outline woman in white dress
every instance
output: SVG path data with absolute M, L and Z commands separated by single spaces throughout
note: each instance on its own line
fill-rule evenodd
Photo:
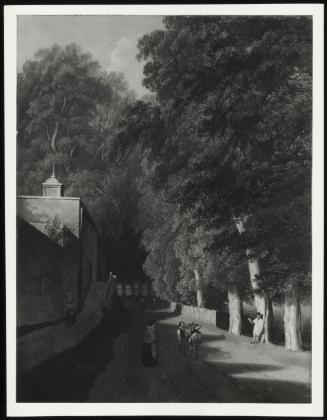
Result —
M 251 342 L 251 344 L 256 344 L 260 343 L 261 338 L 263 331 L 263 318 L 262 314 L 258 312 L 256 317 L 253 321 L 251 318 L 248 318 L 248 321 L 254 326 L 253 329 L 253 338 Z

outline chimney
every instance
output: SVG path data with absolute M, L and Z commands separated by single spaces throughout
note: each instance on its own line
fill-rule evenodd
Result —
M 42 183 L 43 191 L 43 196 L 52 197 L 62 197 L 64 193 L 64 189 L 63 184 L 58 181 L 55 177 L 54 171 L 49 179 Z

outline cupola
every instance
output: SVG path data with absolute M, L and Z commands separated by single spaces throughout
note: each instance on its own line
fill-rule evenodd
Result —
M 51 177 L 46 180 L 46 181 L 42 183 L 43 191 L 43 196 L 52 197 L 62 197 L 64 193 L 64 187 L 62 183 L 61 183 L 56 179 L 54 171 L 53 172 L 51 176 Z

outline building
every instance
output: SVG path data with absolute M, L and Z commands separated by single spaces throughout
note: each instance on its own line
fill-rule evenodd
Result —
M 151 283 L 149 280 L 138 281 L 132 282 L 122 280 L 118 280 L 116 287 L 117 289 L 117 295 L 120 296 L 128 296 L 126 297 L 133 296 L 139 296 L 148 297 L 153 295 L 153 291 Z
M 80 198 L 64 196 L 64 189 L 62 184 L 52 175 L 43 185 L 43 196 L 17 196 L 17 325 L 22 325 L 53 321 L 62 318 L 65 302 L 68 295 L 73 296 L 78 312 L 82 310 L 88 292 L 92 282 L 102 282 L 107 280 L 106 258 L 99 238 L 97 227 Z

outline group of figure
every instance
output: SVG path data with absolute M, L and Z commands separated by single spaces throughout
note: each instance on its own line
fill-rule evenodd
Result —
M 196 359 L 198 358 L 200 343 L 201 345 L 201 334 L 200 330 L 201 326 L 195 323 L 189 323 L 187 324 L 182 321 L 178 324 L 177 334 L 179 350 L 180 355 L 185 355 L 187 349 L 190 353 L 194 353 Z
M 201 332 L 199 331 L 201 327 L 199 324 L 193 323 L 189 323 L 187 324 L 182 321 L 178 324 L 177 333 L 178 343 L 179 347 L 179 351 L 181 355 L 185 355 L 187 350 L 195 355 L 195 359 L 198 359 L 200 343 L 201 343 Z M 154 319 L 150 319 L 147 323 L 144 339 L 142 351 L 142 364 L 147 367 L 152 367 L 156 365 L 158 361 L 157 352 L 156 324 Z
M 201 341 L 200 325 L 192 322 L 187 324 L 182 320 L 178 325 L 177 332 L 178 346 L 180 355 L 185 355 L 187 350 L 191 353 L 194 353 L 196 359 L 198 358 Z M 158 360 L 157 355 L 156 324 L 154 319 L 150 319 L 147 323 L 142 352 L 142 361 L 143 365 L 148 367 L 155 366 Z M 258 312 L 255 319 L 248 318 L 248 320 L 253 326 L 253 338 L 250 344 L 256 344 L 260 343 L 262 336 L 264 327 L 262 314 Z

